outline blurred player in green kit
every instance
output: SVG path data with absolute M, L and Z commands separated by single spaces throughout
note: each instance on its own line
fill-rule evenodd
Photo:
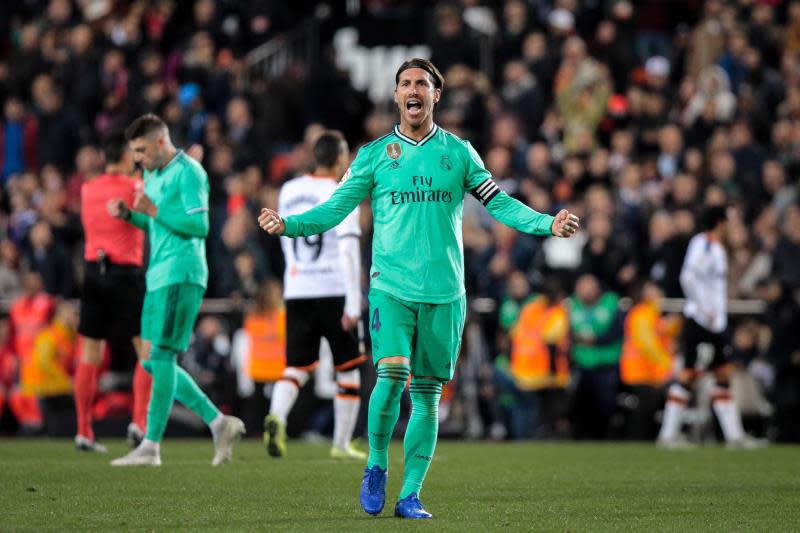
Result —
M 429 60 L 410 59 L 397 70 L 394 100 L 400 110 L 400 122 L 392 132 L 362 147 L 330 199 L 307 212 L 284 219 L 270 209 L 262 209 L 258 224 L 270 234 L 297 237 L 315 235 L 334 227 L 369 194 L 374 218 L 373 257 L 371 274 L 369 327 L 378 379 L 370 399 L 368 425 L 370 452 L 362 483 L 360 501 L 364 511 L 375 516 L 384 509 L 389 443 L 400 412 L 400 397 L 410 374 L 412 410 L 404 441 L 404 478 L 394 515 L 406 518 L 429 518 L 418 497 L 434 452 L 438 429 L 438 407 L 443 384 L 452 378 L 460 347 L 466 311 L 462 233 L 462 212 L 465 193 L 471 193 L 498 221 L 528 234 L 569 237 L 578 229 L 578 218 L 562 209 L 555 217 L 533 211 L 500 190 L 471 144 L 436 126 L 432 113 L 443 91 L 443 76 Z
M 157 115 L 147 114 L 136 119 L 125 131 L 135 161 L 144 168 L 144 193 L 136 195 L 132 211 L 121 200 L 111 200 L 108 207 L 110 213 L 147 231 L 150 239 L 150 255 L 146 278 L 146 291 L 142 313 L 143 366 L 153 377 L 145 438 L 138 447 L 125 456 L 112 461 L 113 466 L 160 466 L 160 445 L 174 400 L 178 400 L 201 417 L 211 429 L 215 451 L 212 464 L 216 466 L 231 460 L 233 445 L 244 432 L 244 424 L 237 418 L 223 415 L 201 390 L 188 373 L 177 365 L 177 356 L 187 348 L 207 283 L 208 275 L 205 247 L 205 239 L 209 230 L 208 202 L 209 186 L 207 174 L 197 161 L 172 145 L 166 124 Z

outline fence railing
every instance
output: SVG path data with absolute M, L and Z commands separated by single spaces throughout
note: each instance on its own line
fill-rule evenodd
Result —
M 242 313 L 246 310 L 248 302 L 241 299 L 234 299 L 221 298 L 217 299 L 204 299 L 199 312 L 206 314 L 223 314 Z M 750 299 L 733 299 L 728 301 L 728 315 L 759 315 L 765 312 L 767 303 L 762 300 Z M 493 313 L 496 309 L 496 302 L 488 298 L 476 298 L 471 301 L 470 310 L 477 313 Z M 667 298 L 662 300 L 662 312 L 680 312 L 686 300 L 677 298 Z M 0 298 L 0 315 L 7 315 L 14 300 L 4 298 Z M 631 307 L 632 301 L 623 297 L 620 301 L 620 308 L 626 310 Z
M 319 23 L 317 19 L 312 17 L 303 22 L 294 29 L 277 36 L 249 52 L 245 57 L 245 62 L 248 82 L 259 75 L 266 79 L 278 77 L 294 64 L 301 63 L 308 67 L 315 65 L 319 57 Z

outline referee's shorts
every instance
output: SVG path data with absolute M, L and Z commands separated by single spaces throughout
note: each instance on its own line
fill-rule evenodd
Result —
M 79 333 L 85 337 L 110 340 L 131 338 L 139 335 L 141 328 L 141 317 L 145 288 L 144 270 L 140 267 L 129 265 L 119 265 L 108 262 L 87 262 L 81 299 Z

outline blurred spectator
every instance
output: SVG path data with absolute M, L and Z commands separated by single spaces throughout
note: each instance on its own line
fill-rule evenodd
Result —
M 474 68 L 478 66 L 478 56 L 474 39 L 470 34 L 469 28 L 465 27 L 462 17 L 461 9 L 457 2 L 439 2 L 434 11 L 434 24 L 433 33 L 429 39 L 428 43 L 433 53 L 430 59 L 443 72 L 447 71 L 453 64 L 464 64 Z
M 787 288 L 792 291 L 800 289 L 800 205 L 794 204 L 786 209 L 781 226 L 783 230 L 782 234 L 777 243 L 774 254 L 773 267 L 773 275 Z
M 664 402 L 664 389 L 672 376 L 674 364 L 674 345 L 680 326 L 680 318 L 676 316 L 662 317 L 660 308 L 663 292 L 653 281 L 646 281 L 640 286 L 635 305 L 629 311 L 625 320 L 624 340 L 620 362 L 620 382 L 629 389 L 636 402 L 635 407 L 627 422 L 625 432 L 626 438 L 637 440 L 653 440 L 657 435 L 658 427 L 654 416 Z
M 20 263 L 18 250 L 15 244 L 9 239 L 0 240 L 0 294 L 2 299 L 12 300 L 16 298 L 22 290 L 22 283 L 19 271 Z
M 519 116 L 525 126 L 527 139 L 535 139 L 544 116 L 545 107 L 544 94 L 543 90 L 534 76 L 522 61 L 516 60 L 506 63 L 503 72 L 503 83 L 500 89 L 503 101 L 507 109 L 513 110 L 515 114 Z
M 205 316 L 199 319 L 188 349 L 180 357 L 179 364 L 186 370 L 215 405 L 226 405 L 224 394 L 229 365 L 231 346 L 229 334 L 225 330 L 219 318 L 214 316 Z
M 74 155 L 79 145 L 82 130 L 79 120 L 70 108 L 65 107 L 62 90 L 54 85 L 42 88 L 40 92 L 34 96 L 38 114 L 38 140 L 36 152 L 39 167 L 52 164 L 61 169 L 68 170 L 72 168 Z M 43 82 L 49 85 L 53 80 Z
M 583 248 L 580 271 L 594 275 L 602 286 L 611 290 L 624 293 L 636 275 L 637 270 L 631 253 L 625 246 L 612 236 L 612 230 L 611 217 L 598 213 L 590 218 L 587 225 L 588 240 Z
M 226 115 L 227 134 L 231 141 L 234 154 L 234 169 L 241 170 L 252 164 L 261 165 L 264 161 L 264 154 L 268 150 L 263 141 L 257 136 L 257 131 L 253 126 L 253 120 L 249 105 L 244 98 L 234 98 L 228 103 Z
M 492 227 L 493 238 L 489 247 L 476 256 L 472 268 L 478 286 L 476 287 L 479 294 L 490 297 L 499 302 L 504 292 L 507 276 L 514 270 L 525 272 L 530 268 L 539 244 L 534 240 L 500 223 L 495 222 Z
M 556 76 L 554 90 L 557 108 L 564 120 L 564 142 L 567 152 L 587 152 L 595 147 L 595 129 L 604 115 L 611 88 L 608 83 L 606 68 L 588 56 L 585 42 L 578 37 L 570 37 L 564 44 L 563 59 Z
M 736 97 L 730 90 L 730 81 L 724 70 L 716 66 L 708 66 L 700 72 L 697 82 L 697 90 L 690 99 L 682 117 L 685 126 L 692 126 L 699 118 L 709 123 L 726 122 L 732 119 L 736 109 Z
M 525 305 L 511 331 L 512 342 L 510 368 L 516 389 L 516 403 L 512 410 L 510 434 L 512 438 L 520 439 L 533 437 L 540 438 L 552 438 L 563 435 L 567 425 L 564 419 L 567 401 L 566 391 L 570 377 L 567 350 L 569 335 L 568 313 L 563 303 L 565 294 L 558 279 L 554 277 L 545 282 L 542 294 Z
M 76 363 L 78 314 L 75 304 L 63 300 L 57 306 L 51 323 L 37 334 L 34 340 L 30 370 L 26 383 L 30 391 L 41 399 L 45 432 L 51 437 L 71 435 L 75 428 L 71 377 Z
M 29 236 L 29 247 L 26 255 L 28 260 L 34 269 L 41 273 L 45 291 L 50 295 L 64 297 L 74 297 L 75 281 L 72 260 L 61 242 L 54 240 L 51 226 L 46 221 L 39 221 L 31 228 Z
M 36 395 L 36 365 L 34 357 L 34 347 L 37 336 L 50 322 L 55 306 L 55 300 L 44 291 L 41 275 L 34 271 L 28 271 L 23 274 L 23 293 L 13 303 L 9 312 L 9 329 L 4 350 L 13 361 L 14 378 L 11 384 L 8 402 L 11 409 L 15 415 L 23 433 L 33 433 L 39 431 L 44 423 Z
M 11 176 L 28 171 L 36 171 L 38 160 L 36 152 L 37 146 L 38 125 L 35 118 L 26 112 L 23 102 L 19 98 L 12 96 L 5 101 L 4 108 L 3 120 L 0 124 L 0 182 L 4 186 Z
M 722 0 L 707 0 L 703 7 L 703 17 L 693 31 L 690 40 L 686 68 L 687 75 L 695 78 L 705 68 L 717 63 L 723 52 L 725 47 L 726 31 L 729 29 L 724 26 L 722 16 L 723 4 Z
M 574 436 L 579 439 L 590 439 L 594 440 L 607 438 L 610 420 L 615 408 L 619 373 L 618 365 L 621 353 L 623 333 L 623 315 L 618 309 L 618 296 L 612 292 L 603 292 L 596 277 L 590 274 L 584 274 L 577 281 L 574 295 L 568 299 L 569 318 L 572 344 L 571 356 L 576 368 L 576 383 L 571 414 L 574 425 Z
M 778 280 L 770 279 L 760 285 L 757 291 L 758 295 L 767 301 L 768 306 L 765 318 L 770 327 L 771 338 L 767 352 L 767 359 L 774 366 L 776 378 L 773 394 L 776 409 L 775 416 L 775 424 L 778 432 L 777 440 L 781 442 L 800 442 L 800 427 L 797 422 L 800 412 L 800 347 L 800 337 L 797 333 L 800 329 L 800 307 L 789 289 L 781 284 Z
M 245 317 L 243 327 L 234 334 L 231 357 L 237 376 L 237 389 L 239 397 L 244 399 L 244 422 L 252 433 L 258 434 L 264 418 L 268 411 L 273 384 L 282 376 L 285 365 L 285 310 L 282 303 L 282 288 L 280 282 L 273 279 L 260 284 Z

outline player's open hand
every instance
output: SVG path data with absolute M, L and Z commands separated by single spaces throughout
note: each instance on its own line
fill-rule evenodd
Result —
M 579 219 L 576 215 L 569 213 L 567 209 L 562 209 L 556 216 L 551 228 L 551 231 L 553 235 L 560 237 L 568 238 L 575 234 L 579 228 Z
M 106 205 L 108 213 L 113 217 L 121 219 L 127 219 L 129 210 L 127 206 L 122 199 L 115 198 L 108 201 Z
M 155 217 L 157 213 L 157 207 L 153 203 L 149 197 L 141 191 L 136 191 L 134 198 L 133 209 L 142 213 L 144 213 L 151 217 Z
M 282 235 L 285 231 L 285 225 L 282 219 L 277 212 L 267 208 L 262 208 L 261 212 L 258 218 L 259 226 L 270 235 Z

